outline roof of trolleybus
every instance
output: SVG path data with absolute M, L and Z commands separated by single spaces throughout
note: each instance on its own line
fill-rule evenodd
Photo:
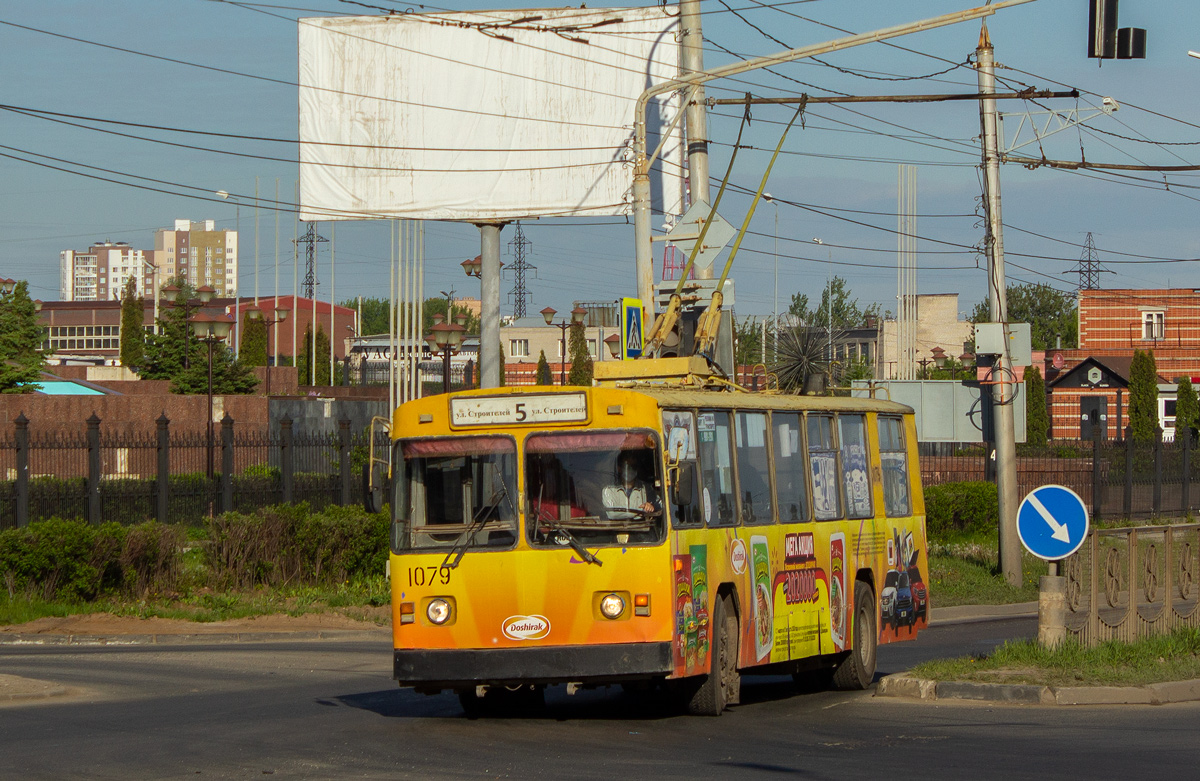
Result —
M 400 409 L 436 408 L 452 398 L 502 396 L 573 394 L 586 393 L 616 398 L 626 394 L 646 396 L 665 408 L 725 408 L 775 410 L 803 410 L 862 412 L 872 411 L 888 414 L 913 414 L 913 407 L 888 400 L 857 397 L 825 396 L 676 388 L 648 385 L 620 388 L 593 386 L 563 387 L 525 386 L 457 391 L 447 395 L 430 396 L 408 402 L 397 409 L 397 423 Z M 550 426 L 554 427 L 563 426 L 562 422 L 541 424 L 535 423 L 496 423 L 495 428 Z M 462 429 L 488 428 L 483 425 L 473 425 Z M 583 421 L 573 421 L 574 425 L 589 425 Z

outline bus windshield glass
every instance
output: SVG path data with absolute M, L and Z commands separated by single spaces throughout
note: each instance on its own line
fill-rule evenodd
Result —
M 586 546 L 642 544 L 662 541 L 664 531 L 658 438 L 648 430 L 633 431 L 578 431 L 530 435 L 525 445 L 527 532 L 530 543 L 535 546 L 564 547 L 574 542 Z
M 510 437 L 481 437 L 444 439 L 406 440 L 400 442 L 394 463 L 402 466 L 397 482 L 397 505 L 408 512 L 397 516 L 405 531 L 397 541 L 397 549 L 461 548 L 511 548 L 517 540 L 516 448 Z

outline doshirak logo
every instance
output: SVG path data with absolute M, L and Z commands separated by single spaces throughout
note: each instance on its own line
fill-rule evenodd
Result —
M 526 616 L 519 615 L 506 618 L 503 625 L 503 632 L 506 637 L 515 640 L 534 640 L 546 637 L 550 631 L 550 622 L 546 617 L 538 615 Z

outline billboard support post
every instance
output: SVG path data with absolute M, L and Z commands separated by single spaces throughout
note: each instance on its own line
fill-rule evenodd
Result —
M 479 355 L 481 388 L 494 388 L 500 386 L 500 362 L 499 358 L 500 342 L 500 233 L 505 223 L 482 223 L 478 225 L 481 236 L 481 321 Z

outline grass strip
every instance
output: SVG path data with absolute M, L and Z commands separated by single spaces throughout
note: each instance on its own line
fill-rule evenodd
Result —
M 914 667 L 910 674 L 922 679 L 1032 684 L 1058 686 L 1131 686 L 1162 682 L 1200 678 L 1200 628 L 1179 628 L 1168 635 L 1140 639 L 1132 643 L 1112 641 L 1088 648 L 1070 639 L 1054 651 L 1044 648 L 1034 640 L 1009 641 L 990 654 L 924 662 Z
M 362 578 L 327 586 L 303 586 L 245 591 L 214 592 L 206 588 L 181 596 L 135 600 L 109 598 L 84 603 L 47 601 L 7 595 L 0 590 L 0 625 L 22 624 L 39 618 L 102 613 L 128 617 L 177 619 L 204 623 L 275 614 L 300 615 L 331 612 L 362 620 L 373 620 L 377 612 L 368 609 L 390 604 L 390 587 L 385 577 Z

